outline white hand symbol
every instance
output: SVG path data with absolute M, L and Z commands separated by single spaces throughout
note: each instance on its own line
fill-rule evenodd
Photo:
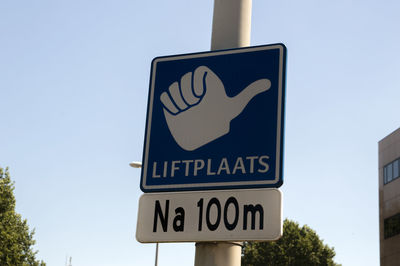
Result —
M 169 87 L 169 93 L 165 92 L 161 94 L 160 99 L 164 106 L 163 110 L 170 132 L 180 147 L 188 151 L 194 150 L 230 132 L 230 122 L 241 113 L 251 99 L 258 94 L 268 90 L 272 83 L 267 79 L 261 79 L 254 82 L 247 86 L 244 90 L 234 97 L 227 96 L 222 82 L 215 73 L 205 66 L 199 66 L 193 73 L 189 72 L 182 76 L 180 83 L 176 82 L 172 83 Z

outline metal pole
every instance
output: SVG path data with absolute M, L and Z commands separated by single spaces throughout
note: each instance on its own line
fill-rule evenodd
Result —
M 195 266 L 241 266 L 241 251 L 242 247 L 241 243 L 229 242 L 196 242 L 195 262 Z
M 250 45 L 251 21 L 252 0 L 214 0 L 214 8 L 212 28 L 211 50 L 225 49 L 243 47 Z
M 249 46 L 250 44 L 251 20 L 252 0 L 214 0 L 214 8 L 212 29 L 211 50 L 215 50 L 235 48 Z M 195 262 L 194 266 L 241 266 L 241 243 L 237 242 L 196 242 Z
M 157 241 L 156 245 L 155 260 L 155 266 L 158 266 L 158 254 L 159 244 Z

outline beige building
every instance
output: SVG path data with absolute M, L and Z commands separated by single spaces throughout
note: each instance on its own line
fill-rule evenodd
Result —
M 379 209 L 380 243 L 380 258 L 381 266 L 400 266 L 400 128 L 399 128 L 379 142 Z

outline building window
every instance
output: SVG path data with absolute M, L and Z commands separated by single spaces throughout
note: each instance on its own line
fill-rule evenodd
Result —
M 384 184 L 386 184 L 400 177 L 400 158 L 386 165 L 383 170 L 384 172 Z
M 391 217 L 384 219 L 384 238 L 386 239 L 394 236 L 400 234 L 400 213 L 397 214 Z

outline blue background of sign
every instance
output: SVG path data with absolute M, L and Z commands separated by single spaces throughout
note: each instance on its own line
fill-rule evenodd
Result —
M 286 48 L 281 44 L 277 44 L 284 49 L 268 49 L 270 46 L 263 46 L 268 50 L 246 51 L 240 53 L 217 55 L 210 53 L 204 53 L 204 57 L 180 59 L 176 56 L 155 58 L 156 65 L 156 73 L 153 68 L 151 75 L 155 75 L 154 97 L 151 105 L 149 96 L 148 108 L 152 108 L 150 140 L 146 138 L 148 129 L 146 124 L 146 135 L 143 159 L 143 167 L 147 158 L 147 175 L 145 179 L 142 172 L 141 188 L 144 192 L 217 189 L 260 187 L 280 187 L 283 182 L 283 131 L 284 109 Z M 168 128 L 163 111 L 163 106 L 160 100 L 161 93 L 168 90 L 169 86 L 176 81 L 180 81 L 181 77 L 188 72 L 192 72 L 201 65 L 207 66 L 219 77 L 225 86 L 226 94 L 230 97 L 234 97 L 251 83 L 257 80 L 268 78 L 271 82 L 271 89 L 255 96 L 238 116 L 231 121 L 229 133 L 193 151 L 187 151 L 181 148 L 174 140 Z M 208 158 L 213 160 L 212 168 L 215 172 L 222 158 L 227 158 L 232 170 L 237 157 L 241 157 L 246 161 L 245 156 L 259 156 L 268 154 L 269 171 L 265 173 L 242 174 L 239 170 L 235 175 L 227 174 L 209 176 L 200 174 L 196 176 L 185 177 L 183 170 L 176 172 L 174 177 L 151 178 L 153 161 L 158 162 L 158 173 L 162 172 L 160 167 L 164 161 L 174 161 L 203 159 L 206 163 Z M 280 157 L 276 159 L 276 136 L 277 132 L 279 72 L 279 68 L 283 69 L 282 83 L 281 130 Z M 225 184 L 229 182 L 275 180 L 276 160 L 279 160 L 280 174 L 279 179 L 276 183 L 265 185 L 254 184 L 242 186 Z M 145 186 L 175 185 L 187 184 L 185 187 L 161 188 L 154 187 L 150 189 Z M 283 50 L 283 66 L 279 66 L 280 54 Z M 221 186 L 207 186 L 207 183 L 217 183 L 225 183 Z M 146 153 L 146 141 L 150 141 L 148 153 Z M 200 187 L 191 187 L 190 184 L 200 184 L 205 184 Z M 173 57 L 173 61 L 167 59 Z M 150 78 L 150 90 L 152 84 Z M 149 109 L 147 118 L 149 121 Z

